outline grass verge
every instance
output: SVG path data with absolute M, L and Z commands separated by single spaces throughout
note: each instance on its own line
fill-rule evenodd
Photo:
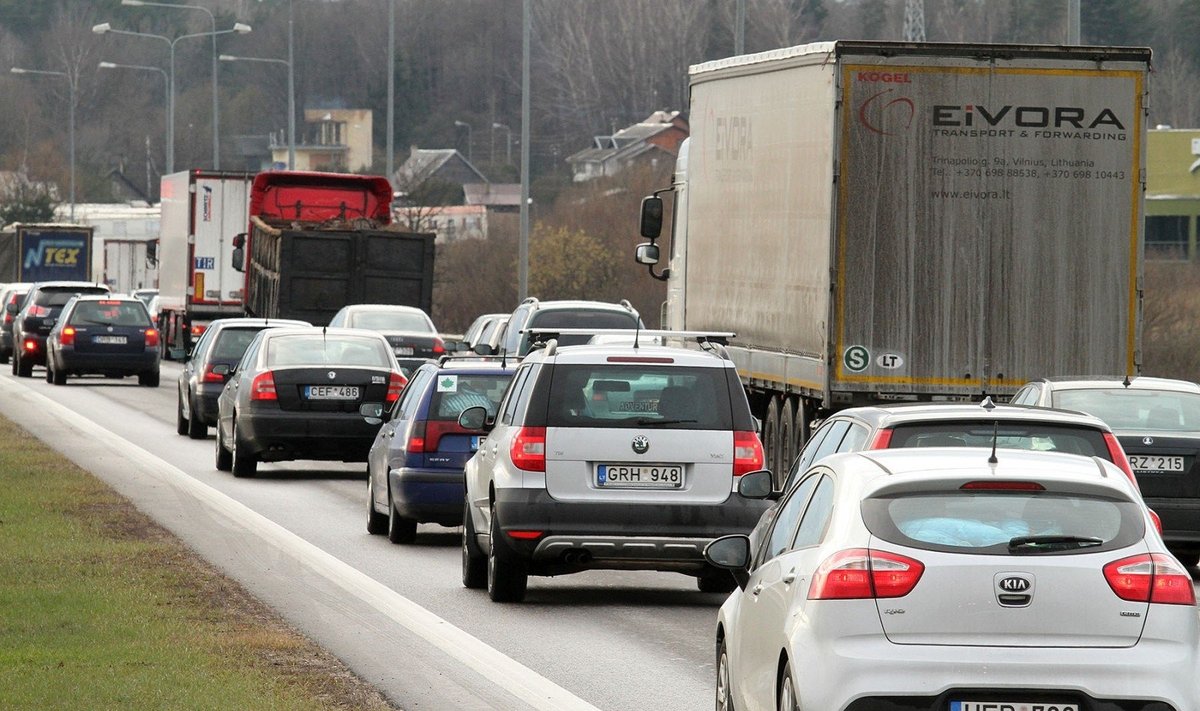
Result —
M 0 706 L 5 709 L 110 708 L 135 709 L 392 709 L 382 695 L 203 560 L 99 480 L 52 451 L 11 422 L 0 417 Z

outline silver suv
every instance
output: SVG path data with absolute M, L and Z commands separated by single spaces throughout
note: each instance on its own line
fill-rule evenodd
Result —
M 729 573 L 709 567 L 702 558 L 705 546 L 720 535 L 750 531 L 767 505 L 736 495 L 738 477 L 763 467 L 763 450 L 735 367 L 718 344 L 699 349 L 635 344 L 632 337 L 627 344 L 558 346 L 557 338 L 525 357 L 492 421 L 483 408 L 468 408 L 459 419 L 463 427 L 488 433 L 467 465 L 463 549 L 463 584 L 469 588 L 487 587 L 492 601 L 522 601 L 529 575 L 555 575 L 599 568 L 675 571 L 696 576 L 700 591 L 729 591 L 735 583 Z M 642 344 L 663 332 L 640 332 Z
M 626 329 L 637 329 L 641 324 L 639 314 L 626 299 L 616 303 L 572 300 L 554 301 L 540 301 L 536 298 L 528 297 L 509 316 L 501 348 L 502 352 L 513 357 L 524 357 L 534 346 L 533 329 L 560 329 L 565 333 L 559 340 L 559 345 L 575 345 L 589 342 L 589 335 L 597 330 Z

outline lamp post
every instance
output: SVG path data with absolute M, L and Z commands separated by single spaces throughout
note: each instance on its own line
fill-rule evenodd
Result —
M 217 54 L 217 37 L 216 20 L 214 14 L 206 8 L 199 6 L 154 2 L 146 0 L 122 0 L 121 4 L 125 6 L 170 8 L 201 11 L 208 15 L 211 24 L 212 46 L 212 114 L 213 136 L 213 170 L 220 170 L 220 161 L 219 152 L 220 148 L 219 127 Z
M 152 71 L 160 73 L 164 81 L 164 113 L 168 114 L 169 95 L 170 85 L 167 71 L 159 67 L 140 65 L 121 64 L 105 61 L 101 61 L 97 67 L 101 69 L 111 69 L 122 68 L 146 71 Z M 169 115 L 168 115 L 165 141 L 169 141 L 170 125 Z M 149 185 L 147 189 L 149 193 Z
M 492 124 L 493 136 L 495 130 L 502 129 L 506 132 L 506 164 L 511 164 L 511 129 L 507 125 L 495 122 Z M 494 163 L 494 154 L 492 162 Z
M 281 64 L 288 66 L 289 73 L 288 96 L 288 170 L 294 170 L 295 162 L 295 114 L 294 85 L 291 80 L 292 72 L 292 63 L 288 60 L 281 59 L 237 56 L 221 54 L 218 59 L 225 62 L 240 61 Z
M 38 70 L 12 67 L 11 72 L 15 74 L 29 74 L 64 77 L 67 81 L 69 89 L 69 182 L 70 219 L 73 223 L 75 219 L 76 190 L 75 183 L 76 166 L 75 153 L 75 113 L 76 93 L 75 80 L 69 73 L 62 71 Z
M 470 124 L 456 119 L 453 124 L 457 127 L 465 127 L 467 131 L 468 162 L 473 162 L 472 153 L 472 130 Z
M 251 26 L 241 23 L 235 23 L 231 29 L 218 31 L 186 34 L 171 38 L 161 35 L 131 31 L 113 29 L 109 23 L 103 23 L 93 26 L 92 31 L 97 34 L 114 34 L 157 39 L 165 42 L 169 48 L 168 113 L 167 171 L 168 174 L 174 172 L 174 125 L 175 103 L 175 46 L 179 41 L 184 39 L 234 33 L 243 34 L 250 32 Z

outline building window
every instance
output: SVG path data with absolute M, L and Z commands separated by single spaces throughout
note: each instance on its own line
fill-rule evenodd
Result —
M 1166 260 L 1188 260 L 1188 240 L 1189 216 L 1150 216 L 1146 218 L 1145 241 L 1145 255 L 1147 259 Z

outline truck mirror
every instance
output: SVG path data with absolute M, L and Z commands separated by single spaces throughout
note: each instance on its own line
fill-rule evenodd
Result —
M 636 260 L 639 264 L 648 265 L 654 265 L 658 263 L 660 256 L 660 250 L 659 246 L 651 242 L 637 244 L 636 253 Z
M 244 272 L 244 266 L 245 256 L 243 247 L 237 246 L 232 253 L 232 267 L 239 272 Z
M 640 232 L 641 236 L 653 240 L 661 235 L 664 208 L 662 199 L 655 195 L 644 197 L 641 206 L 641 217 Z
M 236 248 L 241 248 L 245 246 L 246 233 L 239 233 L 232 238 L 232 246 Z

